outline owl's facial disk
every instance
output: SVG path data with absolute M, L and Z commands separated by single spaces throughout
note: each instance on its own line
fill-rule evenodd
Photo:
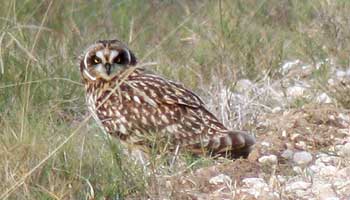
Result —
M 134 55 L 127 47 L 117 40 L 102 40 L 91 46 L 88 50 L 86 54 L 82 57 L 80 66 L 83 77 L 90 80 L 94 81 L 100 79 L 110 80 L 116 76 L 120 70 L 122 70 L 137 63 L 136 58 Z
M 131 59 L 130 53 L 128 51 L 124 50 L 115 50 L 104 49 L 97 51 L 96 54 L 89 56 L 88 61 L 90 68 L 89 70 L 93 72 L 97 76 L 99 76 L 104 79 L 109 80 L 114 77 L 115 74 L 122 69 L 124 69 L 129 63 Z

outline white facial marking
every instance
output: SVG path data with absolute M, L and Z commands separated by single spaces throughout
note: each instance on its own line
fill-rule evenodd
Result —
M 95 66 L 95 70 L 101 73 L 101 75 L 103 75 L 107 72 L 106 71 L 105 67 L 103 67 L 103 64 L 98 64 Z
M 114 50 L 112 50 L 110 54 L 109 61 L 111 64 L 113 61 L 113 59 L 119 55 L 119 52 Z
M 89 52 L 87 52 L 84 57 L 84 66 L 87 70 L 87 59 Z
M 89 53 L 88 51 L 85 55 L 84 60 L 84 68 L 86 69 L 83 70 L 84 72 L 87 76 L 89 78 L 94 81 L 97 79 L 91 75 L 88 71 L 87 66 L 87 58 Z
M 97 79 L 88 73 L 90 72 L 87 71 L 87 69 L 85 69 L 83 70 L 86 75 L 92 80 L 93 80 L 93 81 Z
M 128 57 L 128 62 L 129 64 L 131 60 L 131 56 L 128 50 L 126 50 Z
M 96 52 L 96 56 L 101 59 L 104 64 L 106 62 L 103 51 L 101 50 Z

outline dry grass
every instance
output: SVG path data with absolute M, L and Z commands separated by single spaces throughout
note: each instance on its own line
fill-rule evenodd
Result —
M 297 58 L 311 64 L 331 58 L 341 69 L 349 66 L 350 43 L 349 39 L 350 31 L 348 12 L 350 5 L 347 1 L 312 0 L 307 2 L 281 0 L 263 1 L 253 0 L 187 1 L 183 0 L 173 1 L 102 1 L 43 1 L 35 0 L 23 1 L 10 0 L 2 3 L 0 10 L 0 156 L 0 197 L 12 199 L 64 199 L 139 198 L 147 196 L 155 198 L 161 194 L 161 186 L 157 184 L 159 176 L 181 172 L 211 165 L 217 161 L 206 158 L 200 159 L 182 155 L 177 168 L 166 164 L 170 158 L 165 155 L 158 158 L 151 168 L 146 170 L 122 153 L 116 140 L 105 137 L 92 120 L 88 120 L 77 64 L 77 57 L 85 46 L 98 39 L 105 38 L 117 38 L 128 43 L 142 62 L 155 62 L 159 65 L 147 67 L 169 78 L 180 81 L 200 94 L 209 105 L 210 109 L 223 119 L 227 125 L 233 127 L 254 129 L 254 119 L 261 113 L 269 113 L 279 102 L 269 100 L 274 93 L 269 84 L 262 90 L 257 90 L 267 83 L 285 79 L 279 68 L 284 61 Z M 243 78 L 251 79 L 255 86 L 246 96 L 251 100 L 222 96 L 222 91 L 237 92 L 236 82 Z M 319 81 L 317 88 L 332 92 L 328 87 L 318 87 L 327 75 L 327 65 L 326 69 L 314 74 Z M 348 95 L 335 92 L 341 106 L 348 107 Z M 222 99 L 215 101 L 210 100 L 221 95 Z

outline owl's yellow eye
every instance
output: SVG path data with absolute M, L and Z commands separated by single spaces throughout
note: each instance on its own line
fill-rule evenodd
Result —
M 100 64 L 102 62 L 100 58 L 96 56 L 93 56 L 92 59 L 91 59 L 93 64 Z
M 114 58 L 113 62 L 117 64 L 122 64 L 122 60 L 120 56 L 119 56 L 115 58 Z

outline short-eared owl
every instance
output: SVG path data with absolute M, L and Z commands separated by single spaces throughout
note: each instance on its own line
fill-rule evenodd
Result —
M 135 145 L 148 146 L 146 137 L 152 133 L 163 138 L 167 138 L 169 149 L 173 149 L 178 146 L 195 154 L 223 155 L 234 158 L 241 157 L 247 157 L 255 141 L 254 137 L 242 131 L 233 131 L 226 128 L 213 114 L 208 111 L 200 98 L 182 85 L 149 73 L 136 66 L 137 62 L 135 55 L 122 43 L 117 40 L 101 40 L 90 46 L 81 57 L 80 64 L 81 75 L 86 89 L 86 99 L 93 116 L 104 129 L 108 133 L 118 138 L 125 143 Z

